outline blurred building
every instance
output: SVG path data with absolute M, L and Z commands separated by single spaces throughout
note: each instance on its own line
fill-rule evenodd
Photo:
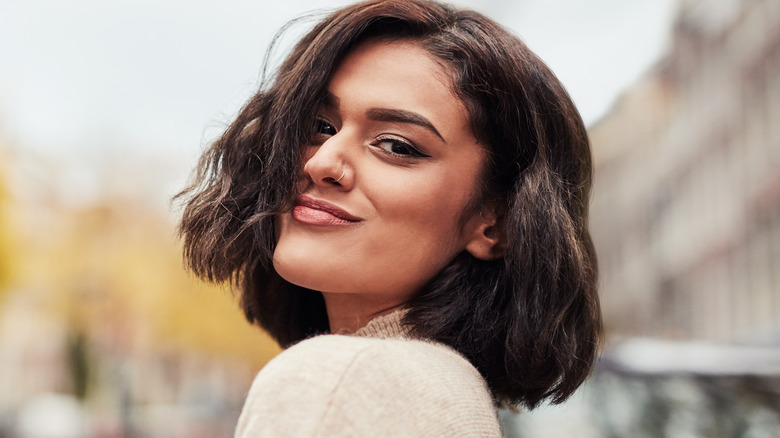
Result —
M 667 55 L 622 96 L 611 112 L 589 130 L 596 164 L 591 226 L 600 262 L 600 292 L 606 329 L 610 340 L 593 376 L 568 404 L 527 417 L 511 418 L 508 424 L 524 436 L 541 436 L 551 423 L 558 432 L 544 436 L 630 437 L 780 437 L 780 2 L 773 0 L 681 0 Z
M 650 335 L 676 339 L 699 339 L 720 342 L 744 342 L 780 345 L 780 2 L 769 0 L 685 0 L 681 2 L 668 55 L 618 102 L 614 110 L 591 129 L 596 171 L 591 223 L 600 263 L 602 304 L 608 333 L 620 335 Z

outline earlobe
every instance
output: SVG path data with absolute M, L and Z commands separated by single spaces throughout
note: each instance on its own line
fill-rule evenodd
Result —
M 467 244 L 465 249 L 475 258 L 486 261 L 491 261 L 503 257 L 506 247 L 506 241 L 503 223 L 493 216 L 489 218 L 481 217 L 482 222 L 476 226 L 473 237 Z

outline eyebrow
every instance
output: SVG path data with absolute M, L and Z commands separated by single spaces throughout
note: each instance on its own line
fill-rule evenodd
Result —
M 386 122 L 403 123 L 416 125 L 425 128 L 434 134 L 446 144 L 446 141 L 431 122 L 423 116 L 417 113 L 410 111 L 397 109 L 375 108 L 371 108 L 366 112 L 367 117 L 372 120 Z M 329 92 L 325 95 L 324 104 L 329 107 L 338 109 L 340 103 L 340 99 Z
M 325 97 L 324 95 L 323 103 L 326 107 L 338 109 L 340 105 L 340 99 L 331 93 L 330 92 L 326 92 Z
M 430 131 L 442 140 L 446 145 L 446 141 L 430 121 L 423 116 L 417 113 L 409 111 L 396 109 L 373 108 L 368 110 L 366 114 L 369 119 L 377 121 L 403 123 L 418 125 Z

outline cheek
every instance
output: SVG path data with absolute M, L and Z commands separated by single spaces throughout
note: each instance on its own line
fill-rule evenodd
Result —
M 403 187 L 387 188 L 375 197 L 378 215 L 381 220 L 383 238 L 374 242 L 373 251 L 391 251 L 403 259 L 408 259 L 414 263 L 433 263 L 437 266 L 447 262 L 465 247 L 467 238 L 460 226 L 462 215 L 474 196 L 473 185 L 470 178 L 464 175 L 462 180 L 457 181 L 441 178 L 416 179 L 412 178 L 404 180 Z
M 396 184 L 378 185 L 374 202 L 380 217 L 403 223 L 416 224 L 420 226 L 430 226 L 435 223 L 435 228 L 428 230 L 435 234 L 442 232 L 455 230 L 466 209 L 476 195 L 475 186 L 476 175 L 471 174 L 467 168 L 462 172 L 454 172 L 444 168 L 433 174 L 422 175 L 421 177 L 395 178 Z

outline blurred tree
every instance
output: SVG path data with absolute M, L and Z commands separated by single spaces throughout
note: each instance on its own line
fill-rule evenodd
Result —
M 63 290 L 53 301 L 56 311 L 66 315 L 73 330 L 96 334 L 121 348 L 133 348 L 141 344 L 146 348 L 184 348 L 211 355 L 228 356 L 243 360 L 257 368 L 263 365 L 281 349 L 259 329 L 248 325 L 233 298 L 223 289 L 200 282 L 185 271 L 182 264 L 179 246 L 175 239 L 173 227 L 162 218 L 130 201 L 115 198 L 102 204 L 71 212 L 68 217 L 61 215 L 59 220 L 66 224 L 65 236 L 50 246 L 45 266 L 51 266 L 53 287 Z
M 11 281 L 12 273 L 13 254 L 14 254 L 11 237 L 12 235 L 10 228 L 11 227 L 9 210 L 11 209 L 11 198 L 4 179 L 4 167 L 0 164 L 0 303 L 1 305 L 7 288 Z M 0 146 L 0 157 L 3 156 L 2 144 Z M 6 160 L 0 160 L 3 164 L 7 162 Z
M 38 333 L 58 346 L 62 355 L 56 377 L 52 379 L 52 390 L 70 389 L 78 398 L 101 409 L 147 403 L 185 403 L 201 392 L 213 395 L 216 403 L 235 403 L 240 400 L 256 371 L 281 350 L 261 329 L 249 326 L 230 291 L 198 281 L 184 269 L 173 223 L 141 193 L 122 194 L 105 183 L 105 191 L 98 200 L 78 201 L 79 197 L 65 198 L 56 177 L 57 164 L 28 156 L 26 180 L 19 185 L 32 195 L 10 198 L 7 191 L 0 191 L 0 282 L 13 281 L 13 289 L 42 321 L 52 321 L 53 331 Z M 0 158 L 0 174 L 6 164 Z M 8 227 L 13 218 L 13 233 Z M 34 179 L 37 174 L 48 178 Z
M 90 377 L 90 361 L 88 357 L 88 352 L 87 341 L 84 333 L 79 332 L 69 333 L 66 349 L 68 367 L 72 385 L 72 391 L 77 398 L 82 401 L 86 398 Z

